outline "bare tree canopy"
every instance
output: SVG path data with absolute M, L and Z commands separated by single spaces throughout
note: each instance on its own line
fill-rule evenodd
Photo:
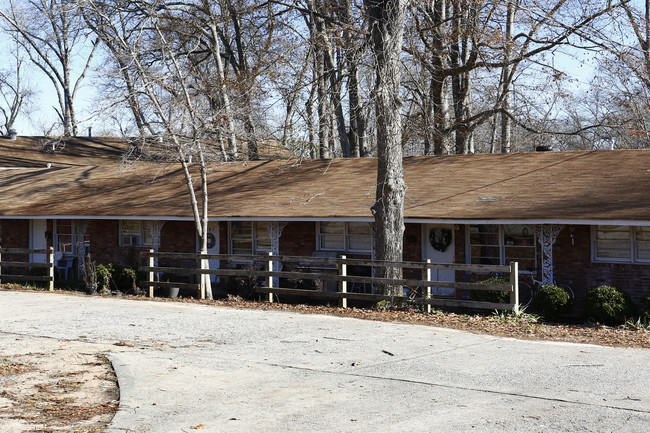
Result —
M 79 13 L 77 2 L 65 0 L 9 0 L 7 10 L 0 9 L 0 16 L 3 20 L 4 27 L 25 50 L 33 64 L 47 76 L 57 93 L 58 107 L 54 107 L 63 127 L 63 135 L 68 136 L 77 135 L 77 117 L 75 107 L 75 100 L 82 82 L 86 76 L 97 47 L 95 38 L 90 38 Z M 75 74 L 74 66 L 79 59 L 80 65 Z

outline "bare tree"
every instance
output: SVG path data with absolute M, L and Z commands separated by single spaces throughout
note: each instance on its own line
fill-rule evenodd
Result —
M 180 164 L 184 175 L 197 234 L 200 240 L 200 254 L 207 254 L 208 210 L 208 190 L 207 186 L 209 150 L 205 142 L 212 138 L 214 113 L 209 98 L 195 91 L 196 77 L 192 74 L 193 58 L 201 46 L 198 40 L 192 45 L 195 50 L 178 50 L 178 38 L 176 33 L 170 32 L 170 11 L 145 1 L 125 4 L 118 2 L 110 4 L 88 0 L 83 2 L 86 15 L 96 23 L 95 31 L 102 34 L 102 39 L 111 35 L 120 52 L 128 55 L 130 65 L 138 74 L 140 86 L 137 90 L 142 96 L 142 102 L 147 104 L 151 119 L 151 124 L 159 127 L 166 138 L 166 144 L 173 154 L 171 158 Z M 212 298 L 209 276 L 205 275 L 203 282 L 208 300 Z M 127 26 L 129 14 L 138 14 L 138 27 Z M 190 165 L 187 158 L 191 155 L 196 157 L 194 164 Z M 131 37 L 127 38 L 124 32 L 126 28 Z M 201 260 L 202 267 L 207 261 Z
M 88 71 L 97 47 L 96 40 L 87 38 L 87 32 L 75 1 L 65 0 L 28 0 L 20 4 L 13 0 L 9 0 L 7 10 L 0 10 L 0 17 L 4 21 L 5 29 L 13 34 L 16 41 L 24 47 L 30 59 L 48 78 L 52 82 L 57 94 L 59 106 L 54 108 L 63 126 L 63 132 L 65 136 L 77 135 L 77 120 L 74 102 L 81 84 Z M 82 58 L 82 63 L 75 78 L 75 60 L 78 56 Z
M 23 70 L 24 72 L 24 61 L 20 54 L 20 46 L 16 43 L 16 48 L 11 54 L 15 61 L 13 68 L 9 68 L 5 70 L 0 70 L 0 95 L 2 99 L 0 101 L 0 112 L 3 118 L 4 132 L 8 135 L 19 115 L 25 115 L 29 110 L 31 101 L 35 94 L 32 88 L 24 83 Z
M 550 2 L 531 2 L 520 0 L 497 1 L 455 0 L 438 0 L 434 2 L 413 0 L 408 18 L 409 30 L 405 47 L 408 68 L 407 93 L 409 122 L 413 119 L 419 127 L 407 127 L 406 131 L 415 131 L 412 137 L 423 137 L 425 153 L 459 153 L 472 152 L 475 147 L 474 132 L 490 120 L 493 126 L 490 142 L 496 142 L 498 130 L 502 149 L 508 150 L 512 125 L 531 127 L 535 120 L 526 118 L 524 110 L 531 104 L 542 105 L 547 90 L 543 85 L 548 77 L 555 77 L 561 74 L 552 63 L 552 51 L 567 47 L 576 50 L 584 49 L 580 43 L 583 32 L 594 25 L 610 11 L 620 6 L 620 3 L 591 1 L 557 0 Z M 522 86 L 518 86 L 526 103 L 515 107 L 513 101 L 515 78 L 524 76 L 523 71 L 529 71 Z M 556 116 L 559 112 L 557 104 L 553 109 Z M 500 124 L 494 117 L 501 115 Z

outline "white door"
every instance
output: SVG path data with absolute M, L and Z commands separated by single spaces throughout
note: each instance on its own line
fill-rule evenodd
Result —
M 30 232 L 29 247 L 32 249 L 47 249 L 47 244 L 46 232 L 47 230 L 47 220 L 43 219 L 32 219 L 30 222 Z M 44 254 L 30 254 L 30 261 L 33 263 L 45 263 L 48 257 Z
M 454 238 L 454 225 L 423 224 L 423 259 L 430 259 L 432 263 L 450 264 L 454 262 L 455 255 Z M 455 271 L 451 270 L 444 270 L 432 269 L 431 275 L 432 281 L 455 281 Z M 455 296 L 455 289 L 451 288 L 437 287 L 432 287 L 431 293 L 435 296 Z
M 208 254 L 220 254 L 220 249 L 219 222 L 208 222 L 208 238 L 207 242 L 208 250 Z M 209 260 L 209 265 L 210 269 L 219 269 L 219 260 Z M 215 275 L 211 275 L 211 282 L 217 282 L 218 280 Z

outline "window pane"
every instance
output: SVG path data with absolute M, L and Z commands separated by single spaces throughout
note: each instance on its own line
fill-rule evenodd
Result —
M 475 245 L 499 245 L 499 234 L 498 225 L 482 224 L 484 225 L 470 225 L 470 244 Z
M 320 234 L 343 234 L 345 225 L 341 222 L 320 222 Z
M 629 227 L 623 226 L 598 226 L 596 232 L 595 246 L 596 250 L 596 257 L 601 258 L 622 259 L 631 260 L 631 250 L 630 231 Z
M 153 243 L 153 238 L 151 233 L 151 229 L 153 222 L 151 221 L 142 221 L 142 228 L 143 244 L 146 245 L 152 245 Z
M 268 228 L 267 223 L 261 222 L 255 224 L 256 234 L 256 252 L 268 252 L 272 250 L 270 235 Z
M 470 225 L 470 249 L 471 253 L 470 262 L 476 264 L 500 264 L 499 230 L 498 225 L 490 224 L 484 224 L 480 225 Z
M 641 260 L 650 260 L 650 227 L 636 227 L 636 240 L 637 258 Z
M 336 250 L 344 250 L 344 234 L 322 234 L 320 238 L 320 245 L 321 249 Z
M 57 227 L 58 251 L 65 253 L 74 253 L 73 244 L 72 221 L 70 220 L 62 220 L 57 222 Z
M 231 223 L 231 234 L 232 238 L 243 238 L 252 239 L 252 222 L 248 221 L 237 221 Z
M 232 254 L 252 254 L 252 240 L 238 240 L 232 239 Z
M 504 265 L 514 261 L 518 261 L 520 270 L 531 271 L 536 269 L 535 253 L 536 255 L 534 228 L 528 225 L 523 225 L 507 224 L 503 226 L 504 238 L 505 260 Z
M 534 247 L 534 231 L 533 227 L 525 225 L 503 225 L 504 235 L 504 246 L 525 246 Z
M 369 223 L 360 223 L 350 222 L 352 223 L 348 223 L 348 233 L 356 235 L 356 234 L 367 235 L 369 236 L 371 233 L 371 224 Z
M 357 251 L 371 251 L 371 239 L 370 235 L 349 235 L 348 239 L 349 249 Z
M 140 235 L 141 227 L 140 221 L 136 220 L 122 220 L 121 222 L 121 226 L 122 234 L 129 234 Z

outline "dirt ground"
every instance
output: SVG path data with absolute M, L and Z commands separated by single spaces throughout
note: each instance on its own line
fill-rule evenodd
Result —
M 31 351 L 25 337 L 16 335 L 14 343 L 0 348 L 0 430 L 4 433 L 31 432 L 101 432 L 110 421 L 118 407 L 119 391 L 111 365 L 99 349 L 76 342 L 38 339 L 39 352 Z M 325 314 L 371 320 L 408 323 L 430 326 L 436 326 L 514 338 L 573 342 L 620 347 L 650 348 L 650 331 L 642 328 L 609 327 L 584 324 L 565 324 L 537 322 L 526 318 L 515 318 L 504 315 L 471 315 L 436 312 L 426 315 L 414 310 L 385 311 L 372 309 L 348 308 L 251 302 L 235 298 L 219 301 L 175 300 L 156 298 L 160 302 L 189 302 L 250 309 L 285 310 L 306 314 Z
M 4 433 L 33 432 L 67 432 L 72 433 L 101 432 L 113 416 L 118 407 L 119 393 L 116 377 L 108 360 L 96 348 L 82 346 L 78 343 L 48 339 L 37 339 L 38 352 L 33 351 L 34 337 L 12 336 L 13 343 L 0 348 L 0 430 Z

